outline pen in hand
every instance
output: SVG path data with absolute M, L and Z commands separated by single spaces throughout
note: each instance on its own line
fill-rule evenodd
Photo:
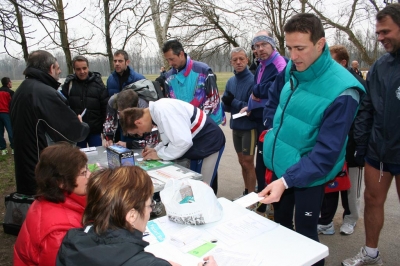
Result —
M 85 114 L 87 109 L 85 108 L 81 114 L 81 116 L 82 118 Z

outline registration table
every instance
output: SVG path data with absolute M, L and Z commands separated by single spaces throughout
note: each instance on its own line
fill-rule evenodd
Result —
M 88 164 L 97 164 L 101 167 L 107 168 L 108 166 L 107 154 L 106 147 L 101 146 L 96 147 L 96 150 L 86 152 L 88 159 Z M 197 180 L 202 180 L 202 175 L 191 170 L 177 163 L 173 163 L 172 165 L 177 168 L 179 168 L 179 173 L 191 175 L 189 177 Z M 134 155 L 135 165 L 139 165 L 142 160 L 142 150 L 138 149 L 134 149 L 135 157 Z M 154 192 L 158 192 L 162 190 L 165 184 L 163 182 L 155 180 L 152 177 L 154 188 Z M 161 166 L 161 167 L 151 169 L 154 170 L 165 168 Z
M 221 220 L 216 222 L 203 225 L 192 226 L 173 223 L 165 216 L 149 221 L 147 229 L 151 234 L 143 238 L 151 244 L 145 249 L 158 257 L 173 261 L 185 266 L 196 266 L 205 256 L 212 255 L 215 257 L 220 266 L 253 265 L 293 266 L 302 265 L 311 265 L 328 256 L 329 254 L 328 247 L 322 244 L 305 237 L 274 222 L 246 209 L 239 205 L 224 198 L 217 199 L 221 204 L 223 208 L 223 216 Z M 214 243 L 213 248 L 206 252 L 197 257 L 193 252 L 188 253 L 187 251 L 172 243 L 171 236 L 175 236 L 184 230 L 188 229 L 188 227 L 194 227 L 196 231 L 201 231 L 201 241 Z M 159 229 L 156 238 L 148 228 L 155 228 Z

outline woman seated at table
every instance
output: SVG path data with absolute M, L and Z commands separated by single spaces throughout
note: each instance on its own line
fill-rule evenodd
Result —
M 67 143 L 60 143 L 45 148 L 42 152 L 35 170 L 35 174 L 37 183 L 37 193 L 35 196 L 35 200 L 29 209 L 25 220 L 20 231 L 14 247 L 14 265 L 55 265 L 56 257 L 63 238 L 69 229 L 73 228 L 82 227 L 82 217 L 86 202 L 86 186 L 90 173 L 86 167 L 87 159 L 86 155 L 77 148 Z
M 178 264 L 159 258 L 143 250 L 149 244 L 142 239 L 152 208 L 153 184 L 147 172 L 136 166 L 124 166 L 111 169 L 103 169 L 93 174 L 88 184 L 87 206 L 83 218 L 84 229 L 71 229 L 64 239 L 57 257 L 57 265 L 142 265 L 149 266 L 178 265 Z M 213 258 L 209 258 L 211 266 L 216 265 Z

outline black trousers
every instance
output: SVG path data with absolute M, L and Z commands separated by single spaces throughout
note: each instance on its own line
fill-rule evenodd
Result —
M 264 128 L 261 123 L 261 125 L 258 125 L 257 130 L 257 148 L 256 161 L 256 165 L 255 169 L 257 180 L 257 192 L 261 192 L 266 186 L 265 181 L 265 177 L 266 167 L 263 160 L 263 142 L 259 142 L 259 138 L 264 129 Z M 257 209 L 257 211 L 262 213 L 266 211 L 266 205 L 264 204 L 260 204 L 260 205 Z
M 319 242 L 317 228 L 318 220 L 324 195 L 324 185 L 307 188 L 301 188 L 293 187 L 285 190 L 279 202 L 273 203 L 274 209 L 274 221 L 290 229 L 294 230 L 294 225 L 295 223 L 295 231 L 309 238 Z M 313 265 L 324 265 L 324 260 L 322 260 Z M 293 223 L 293 214 L 294 218 L 294 224 Z
M 329 193 L 325 193 L 321 209 L 321 214 L 319 219 L 318 224 L 325 225 L 327 225 L 332 222 L 334 217 L 337 210 L 339 198 L 339 192 L 333 192 Z M 342 205 L 344 209 L 343 217 L 346 215 L 352 214 L 351 213 L 349 208 L 347 191 L 340 191 L 340 193 L 342 201 Z

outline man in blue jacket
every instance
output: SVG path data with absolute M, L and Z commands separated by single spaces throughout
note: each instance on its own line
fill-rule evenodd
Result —
M 137 81 L 145 78 L 144 76 L 134 71 L 132 67 L 129 66 L 130 62 L 127 52 L 123 50 L 117 50 L 114 54 L 113 62 L 115 71 L 108 77 L 107 81 L 107 85 L 108 95 L 111 96 L 115 94 L 121 92 L 122 88 L 129 84 L 133 83 Z
M 272 34 L 265 30 L 261 30 L 254 36 L 252 43 L 257 53 L 260 62 L 256 70 L 252 92 L 252 94 L 248 101 L 248 111 L 251 111 L 250 117 L 255 120 L 257 127 L 257 140 L 265 129 L 262 123 L 262 113 L 266 102 L 268 98 L 268 89 L 273 83 L 276 77 L 286 66 L 286 60 L 276 50 L 276 44 Z M 256 171 L 258 191 L 265 189 L 265 174 L 266 168 L 263 161 L 263 146 L 262 142 L 258 141 L 257 144 Z M 255 210 L 262 215 L 266 210 L 266 205 L 262 204 Z
M 232 48 L 230 55 L 230 62 L 234 69 L 234 76 L 230 78 L 227 82 L 225 91 L 222 97 L 223 106 L 225 111 L 231 113 L 230 126 L 232 132 L 234 147 L 237 154 L 240 165 L 241 165 L 245 188 L 245 193 L 254 192 L 256 183 L 256 175 L 254 165 L 254 154 L 257 141 L 256 123 L 247 116 L 243 116 L 235 119 L 232 116 L 239 113 L 241 109 L 247 106 L 249 98 L 252 92 L 252 88 L 254 83 L 254 76 L 247 67 L 248 63 L 248 58 L 244 49 L 240 47 Z
M 384 207 L 389 189 L 395 178 L 398 193 L 400 196 L 400 140 L 399 127 L 400 105 L 400 4 L 390 4 L 377 13 L 376 20 L 376 30 L 377 40 L 381 42 L 387 53 L 378 59 L 369 70 L 367 77 L 367 95 L 363 101 L 360 112 L 355 121 L 354 138 L 356 144 L 355 161 L 361 166 L 365 161 L 365 172 L 364 176 L 365 182 L 364 200 L 365 200 L 364 218 L 366 238 L 364 247 L 362 247 L 357 255 L 342 262 L 343 266 L 368 265 L 383 265 L 378 248 L 379 236 L 384 223 Z
M 341 171 L 344 164 L 347 136 L 358 107 L 360 95 L 364 93 L 364 87 L 354 78 L 352 74 L 332 59 L 325 37 L 323 26 L 319 18 L 312 14 L 302 13 L 294 16 L 284 26 L 286 45 L 290 53 L 290 60 L 285 70 L 285 82 L 279 96 L 271 99 L 279 99 L 273 120 L 273 126 L 265 136 L 263 158 L 267 168 L 275 172 L 274 181 L 265 188 L 259 195 L 265 197 L 261 202 L 266 204 L 274 203 L 274 218 L 276 222 L 293 230 L 293 213 L 297 232 L 318 242 L 317 224 L 324 194 L 325 183 L 333 179 Z M 324 265 L 323 259 L 314 265 Z M 270 87 L 271 93 L 278 93 L 279 89 L 272 92 Z M 268 102 L 266 108 L 270 108 Z

